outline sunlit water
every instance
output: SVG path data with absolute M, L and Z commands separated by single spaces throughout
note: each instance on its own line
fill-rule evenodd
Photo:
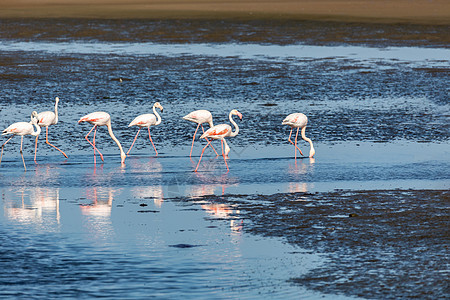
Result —
M 200 56 L 237 57 L 241 59 L 276 60 L 308 60 L 330 58 L 343 60 L 347 59 L 375 64 L 380 61 L 395 61 L 399 63 L 412 63 L 429 66 L 449 66 L 450 49 L 430 48 L 398 47 L 388 47 L 378 48 L 374 47 L 344 46 L 278 45 L 236 44 L 232 43 L 222 44 L 168 44 L 146 43 L 110 43 L 62 42 L 58 43 L 50 42 L 0 42 L 0 51 L 46 52 L 50 54 L 57 54 L 61 55 L 70 54 L 88 54 L 150 56 L 159 55 L 173 57 L 188 55 Z
M 3 270 L 10 270 L 0 275 L 1 296 L 32 298 L 37 297 L 115 297 L 144 298 L 148 297 L 167 298 L 187 297 L 192 298 L 253 298 L 264 295 L 274 297 L 319 296 L 285 281 L 307 271 L 321 263 L 320 255 L 305 252 L 272 239 L 257 238 L 243 233 L 242 228 L 245 224 L 235 209 L 221 204 L 199 202 L 186 204 L 164 200 L 162 191 L 148 186 L 136 186 L 131 188 L 105 187 L 68 188 L 42 187 L 2 188 L 1 223 L 1 264 Z

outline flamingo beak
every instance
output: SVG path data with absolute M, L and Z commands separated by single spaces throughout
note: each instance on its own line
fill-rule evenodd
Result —
M 236 111 L 237 114 L 240 119 L 242 120 L 242 114 L 240 112 Z

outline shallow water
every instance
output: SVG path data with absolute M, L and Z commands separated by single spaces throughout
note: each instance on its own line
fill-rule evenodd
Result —
M 432 267 L 443 257 L 448 219 L 442 211 L 450 184 L 448 73 L 449 69 L 449 50 L 438 43 L 424 46 L 420 39 L 391 42 L 371 38 L 366 47 L 365 34 L 376 29 L 345 25 L 360 30 L 359 43 L 314 36 L 325 25 L 303 24 L 309 35 L 309 40 L 296 37 L 290 23 L 269 30 L 295 38 L 289 42 L 280 34 L 260 39 L 212 36 L 204 37 L 193 23 L 184 30 L 196 32 L 188 44 L 180 35 L 170 36 L 174 24 L 157 38 L 140 36 L 149 25 L 126 22 L 94 21 L 71 26 L 69 21 L 57 20 L 67 35 L 55 27 L 39 34 L 33 28 L 36 22 L 45 27 L 49 20 L 12 21 L 0 29 L 0 82 L 2 86 L 0 109 L 2 129 L 16 121 L 28 121 L 31 111 L 53 110 L 55 96 L 60 98 L 58 124 L 49 128 L 49 140 L 69 155 L 68 160 L 44 143 L 44 133 L 39 140 L 37 165 L 33 160 L 33 139 L 25 137 L 24 153 L 28 171 L 24 172 L 19 152 L 20 138 L 15 137 L 5 147 L 0 168 L 1 207 L 0 218 L 0 270 L 1 295 L 13 298 L 100 297 L 155 298 L 334 298 L 338 297 L 387 298 L 427 296 L 435 299 L 445 295 L 445 269 Z M 196 141 L 192 159 L 188 156 L 195 125 L 180 118 L 198 108 L 211 110 L 216 124 L 226 122 L 228 112 L 234 107 L 243 114 L 238 137 L 228 139 L 231 148 L 228 174 L 223 159 L 207 149 L 198 172 L 194 172 L 204 141 Z M 156 157 L 145 130 L 141 133 L 129 158 L 121 166 L 118 148 L 110 139 L 105 128 L 99 128 L 95 139 L 106 160 L 94 162 L 92 149 L 84 138 L 92 126 L 76 124 L 80 117 L 92 111 L 108 111 L 112 117 L 113 130 L 127 151 L 137 130 L 126 126 L 137 114 L 150 112 L 155 100 L 163 104 L 162 124 L 151 128 L 152 137 L 160 155 Z M 308 115 L 307 135 L 315 142 L 316 158 L 294 157 L 293 147 L 288 142 L 289 128 L 280 125 L 285 115 L 298 111 Z M 389 234 L 377 235 L 377 227 L 388 233 L 397 222 L 430 231 L 405 236 L 397 227 L 398 245 L 390 244 Z M 380 247 L 362 246 L 356 242 L 374 239 L 389 246 L 388 255 L 379 257 Z M 347 232 L 348 216 L 354 211 L 368 219 Z M 392 275 L 400 270 L 402 274 L 414 273 L 415 278 L 392 279 Z M 250 33 L 250 26 L 234 26 L 235 32 Z M 300 139 L 300 147 L 307 156 L 310 146 Z M 439 34 L 443 28 L 427 28 L 422 30 Z M 418 28 L 402 27 L 404 36 Z M 260 24 L 254 32 L 267 32 L 268 28 Z M 18 33 L 11 24 L 31 30 Z M 428 273 L 420 282 L 417 269 Z M 421 249 L 413 249 L 415 237 Z M 164 25 L 152 23 L 154 31 Z M 385 288 L 377 289 L 377 282 L 382 282 Z M 129 39 L 119 34 L 128 31 Z

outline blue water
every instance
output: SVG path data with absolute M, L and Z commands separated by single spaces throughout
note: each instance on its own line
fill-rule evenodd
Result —
M 12 298 L 159 298 L 163 299 L 286 298 L 347 298 L 339 295 L 324 295 L 289 281 L 328 263 L 326 255 L 288 245 L 285 240 L 252 235 L 245 230 L 248 220 L 240 216 L 239 207 L 206 201 L 204 195 L 240 194 L 313 193 L 342 189 L 357 190 L 408 189 L 448 189 L 450 185 L 449 169 L 448 116 L 449 106 L 443 95 L 432 93 L 446 81 L 415 70 L 423 67 L 448 68 L 448 50 L 400 47 L 390 48 L 252 45 L 229 44 L 79 43 L 0 42 L 0 48 L 5 57 L 17 55 L 19 62 L 0 66 L 6 75 L 0 109 L 2 129 L 15 121 L 28 121 L 31 110 L 52 110 L 54 96 L 60 96 L 60 123 L 50 127 L 50 139 L 70 156 L 66 159 L 44 144 L 42 134 L 38 150 L 38 165 L 33 162 L 33 140 L 26 136 L 24 154 L 28 170 L 24 172 L 19 152 L 19 137 L 13 138 L 5 149 L 0 169 L 0 296 Z M 150 111 L 154 100 L 164 105 L 163 123 L 151 131 L 160 155 L 156 157 L 144 131 L 130 156 L 121 166 L 118 149 L 102 127 L 97 132 L 98 147 L 105 155 L 105 163 L 94 163 L 92 149 L 84 138 L 91 126 L 75 124 L 80 116 L 96 110 L 106 110 L 112 115 L 114 132 L 127 150 L 136 131 L 126 126 L 137 114 Z M 181 120 L 181 116 L 197 108 L 211 109 L 218 123 L 226 122 L 229 110 L 236 107 L 242 112 L 241 133 L 229 141 L 231 148 L 228 174 L 223 160 L 208 150 L 197 172 L 193 172 L 204 142 L 197 140 L 192 159 L 187 155 L 195 125 Z M 290 130 L 280 125 L 282 118 L 289 113 L 302 110 L 311 117 L 307 133 L 315 143 L 316 157 L 294 159 L 293 147 L 286 141 Z M 306 91 L 326 92 L 320 89 L 331 78 L 339 78 L 334 90 L 322 99 Z M 309 145 L 302 140 L 299 148 L 309 153 Z M 395 81 L 403 78 L 404 88 L 397 90 Z M 390 78 L 390 72 L 399 72 L 398 77 Z M 411 81 L 410 73 L 421 73 Z M 354 93 L 348 97 L 349 86 Z M 210 64 L 206 71 L 200 68 Z

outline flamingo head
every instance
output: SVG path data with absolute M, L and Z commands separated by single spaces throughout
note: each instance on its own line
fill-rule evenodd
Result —
M 158 102 L 157 101 L 154 105 L 154 107 L 156 107 L 160 109 L 162 112 L 163 110 L 163 109 L 162 105 Z
M 121 163 L 124 164 L 125 162 L 125 160 L 127 156 L 122 150 L 121 153 Z
M 233 115 L 237 115 L 242 121 L 242 115 L 238 110 L 234 109 L 235 110 L 232 110 L 231 114 Z
M 56 105 L 59 101 L 59 97 L 56 97 L 55 99 Z
M 313 158 L 313 157 L 315 154 L 315 149 L 312 147 L 310 150 L 309 157 L 312 158 Z
M 31 114 L 31 123 L 36 123 L 37 125 L 38 121 L 38 113 L 35 111 L 34 110 Z

